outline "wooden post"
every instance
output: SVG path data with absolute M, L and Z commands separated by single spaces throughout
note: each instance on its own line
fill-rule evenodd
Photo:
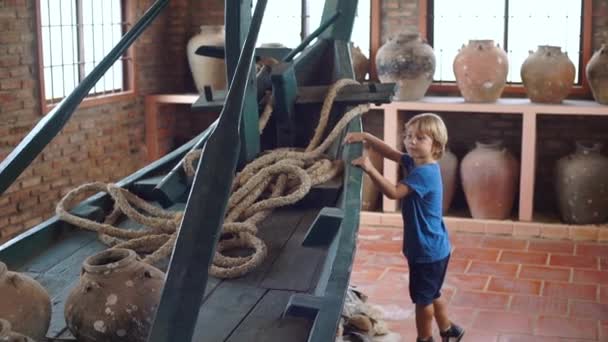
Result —
M 225 52 L 227 69 L 227 79 L 232 83 L 233 78 L 241 51 L 243 45 L 250 27 L 251 19 L 251 12 L 252 0 L 240 0 L 238 1 L 226 1 L 225 6 L 226 40 Z M 239 165 L 243 165 L 247 162 L 252 160 L 260 152 L 259 123 L 259 114 L 257 100 L 257 88 L 255 74 L 255 65 L 251 65 L 250 76 L 247 82 L 247 87 L 244 96 L 244 103 L 240 130 L 241 148 L 239 159 Z

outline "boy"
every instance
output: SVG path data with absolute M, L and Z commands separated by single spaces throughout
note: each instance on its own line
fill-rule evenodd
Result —
M 370 177 L 383 194 L 389 198 L 402 200 L 402 215 L 404 223 L 404 235 L 403 252 L 408 262 L 409 270 L 409 288 L 410 296 L 416 307 L 417 342 L 432 342 L 432 323 L 434 318 L 439 328 L 443 342 L 460 341 L 465 331 L 449 320 L 447 314 L 447 305 L 441 297 L 441 290 L 449 261 L 451 246 L 442 215 L 442 185 L 440 169 L 437 161 L 442 157 L 448 139 L 446 126 L 438 114 L 424 113 L 415 116 L 406 123 L 404 143 L 407 153 L 402 153 L 389 146 L 381 140 L 368 133 L 351 133 L 346 136 L 345 143 L 363 142 L 367 148 L 372 148 L 384 157 L 400 163 L 408 174 L 396 185 L 392 184 L 375 169 L 366 155 L 352 161 L 353 165 L 361 167 Z

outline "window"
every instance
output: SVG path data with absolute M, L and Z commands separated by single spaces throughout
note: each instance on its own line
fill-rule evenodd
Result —
M 123 0 L 39 0 L 38 4 L 39 16 L 39 44 L 42 74 L 41 78 L 42 100 L 44 105 L 51 105 L 57 103 L 71 92 L 117 43 L 123 35 L 124 15 Z M 114 64 L 90 91 L 89 97 L 121 93 L 131 88 L 127 72 L 129 60 L 126 56 L 118 60 Z
M 290 7 L 289 11 L 285 11 L 285 4 L 284 0 L 269 0 L 267 4 L 258 39 L 258 45 L 266 43 L 280 43 L 290 48 L 295 48 L 301 41 L 305 37 L 321 25 L 321 19 L 325 0 L 307 0 L 303 1 L 307 15 L 302 16 L 302 2 L 298 1 L 296 6 Z M 359 0 L 357 12 L 351 36 L 351 40 L 368 58 L 370 55 L 370 0 Z M 302 32 L 304 27 L 306 32 Z M 255 8 L 255 0 L 253 5 Z
M 429 0 L 428 19 L 429 41 L 434 48 L 437 62 L 435 77 L 435 81 L 455 81 L 452 64 L 459 48 L 471 39 L 492 39 L 507 51 L 509 62 L 509 72 L 506 80 L 511 83 L 521 83 L 520 69 L 530 50 L 535 51 L 539 45 L 549 45 L 560 46 L 576 67 L 575 83 L 582 84 L 581 76 L 583 51 L 582 19 L 583 15 L 583 0 L 458 0 Z

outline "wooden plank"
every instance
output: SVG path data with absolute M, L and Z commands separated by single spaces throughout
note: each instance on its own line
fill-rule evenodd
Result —
M 224 281 L 207 297 L 200 309 L 193 336 L 192 341 L 225 341 L 228 337 L 259 301 L 266 291 L 246 284 Z
M 31 261 L 20 267 L 17 271 L 22 272 L 28 272 L 43 273 L 47 271 L 57 264 L 64 260 L 81 248 L 96 239 L 96 235 L 92 232 L 76 229 L 65 233 L 51 245 L 46 248 L 38 254 L 32 257 Z
M 303 217 L 301 210 L 290 208 L 284 208 L 277 210 L 261 223 L 259 230 L 258 237 L 263 240 L 267 247 L 267 255 L 262 264 L 254 271 L 240 278 L 232 280 L 230 282 L 242 283 L 257 286 L 262 282 L 266 274 L 270 269 L 280 254 L 285 245 L 299 225 Z
M 289 291 L 271 290 L 265 294 L 261 300 L 227 340 L 230 342 L 240 342 L 244 341 L 251 342 L 286 341 L 294 342 L 307 341 L 312 324 L 311 320 L 305 318 L 295 317 L 282 317 L 284 308 L 285 308 L 293 292 Z
M 305 292 L 310 290 L 316 282 L 319 264 L 323 262 L 326 251 L 322 249 L 314 248 L 307 248 L 302 246 L 304 240 L 307 232 L 310 226 L 318 214 L 319 209 L 312 209 L 306 211 L 303 218 L 298 227 L 281 252 L 281 253 L 266 275 L 261 285 L 266 288 Z
M 389 103 L 394 93 L 395 83 L 385 84 L 368 83 L 361 85 L 348 85 L 341 89 L 334 100 L 336 104 L 342 104 L 355 105 L 365 103 L 372 103 L 376 104 L 385 103 Z M 329 86 L 309 86 L 307 87 L 299 87 L 297 92 L 296 105 L 304 104 L 322 103 L 327 95 Z

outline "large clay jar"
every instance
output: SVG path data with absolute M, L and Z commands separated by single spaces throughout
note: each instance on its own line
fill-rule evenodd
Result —
M 442 201 L 444 215 L 449 209 L 455 192 L 457 179 L 458 163 L 457 157 L 449 150 L 447 148 L 439 162 L 442 179 L 443 189 L 443 203 Z
M 567 96 L 572 88 L 575 77 L 575 66 L 566 54 L 561 51 L 561 47 L 540 45 L 535 53 L 531 51 L 528 57 L 523 63 L 520 71 L 522 80 L 528 96 L 532 102 L 541 103 L 561 103 Z
M 50 323 L 51 313 L 51 302 L 48 293 L 40 284 L 30 277 L 16 272 L 9 271 L 4 263 L 0 262 L 0 317 L 10 322 L 12 326 L 13 331 L 26 335 L 36 340 L 41 340 L 45 338 Z
M 495 102 L 500 96 L 505 86 L 508 72 L 508 60 L 507 55 L 503 49 L 495 45 L 493 40 L 470 40 L 468 44 L 460 49 L 453 62 L 453 67 L 458 87 L 466 102 Z
M 89 257 L 84 261 L 79 283 L 71 291 L 66 301 L 65 308 L 65 317 L 68 328 L 77 339 L 84 342 L 103 341 L 117 341 L 142 342 L 146 341 L 160 300 L 161 292 L 164 281 L 164 273 L 156 268 L 137 260 L 135 251 L 124 249 L 109 249 Z
M 359 82 L 363 82 L 369 70 L 370 63 L 368 58 L 364 55 L 358 46 L 354 46 L 354 44 L 350 43 L 350 48 L 354 73 L 355 73 L 355 79 Z
M 16 332 L 12 331 L 12 327 L 10 322 L 4 319 L 0 319 L 0 341 L 7 342 L 35 342 L 31 338 Z
M 204 91 L 204 86 L 209 86 L 214 90 L 221 90 L 226 89 L 226 65 L 224 59 L 215 58 L 197 55 L 195 52 L 201 45 L 224 47 L 224 26 L 220 25 L 212 26 L 200 26 L 200 33 L 192 37 L 187 44 L 187 55 L 189 64 L 198 92 L 201 93 Z
M 510 216 L 513 206 L 519 178 L 519 163 L 507 149 L 503 147 L 500 141 L 486 143 L 476 142 L 476 147 L 467 154 L 461 162 L 461 179 L 465 197 L 473 218 L 480 219 L 505 219 Z
M 575 153 L 571 154 L 560 159 L 556 165 L 556 177 L 555 181 L 558 204 L 562 219 L 567 223 L 584 224 L 602 223 L 608 221 L 608 158 L 600 154 L 603 144 L 589 142 L 577 141 Z
M 378 199 L 380 196 L 380 192 L 378 188 L 367 173 L 363 174 L 362 197 L 362 202 L 361 209 L 367 211 L 372 211 L 377 209 L 378 203 Z M 371 148 L 364 151 L 368 156 L 374 167 L 382 174 L 383 170 L 383 159 L 381 155 Z
M 376 66 L 379 79 L 382 83 L 396 83 L 397 87 L 395 95 L 395 100 L 404 100 L 411 101 L 421 99 L 425 94 L 428 88 L 432 82 L 436 64 L 434 52 L 432 48 L 421 40 L 418 34 L 399 34 L 395 38 L 388 41 L 379 49 L 376 55 Z
M 589 61 L 586 67 L 586 75 L 594 97 L 597 102 L 601 104 L 608 105 L 608 45 L 603 44 L 599 50 L 595 52 L 591 59 Z

